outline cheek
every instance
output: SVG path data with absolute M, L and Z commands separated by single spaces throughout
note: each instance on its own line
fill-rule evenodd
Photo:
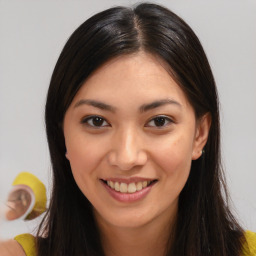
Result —
M 192 146 L 192 142 L 188 140 L 181 136 L 174 140 L 170 140 L 169 143 L 165 143 L 162 147 L 159 144 L 157 148 L 158 149 L 155 153 L 155 163 L 157 163 L 160 171 L 159 174 L 162 181 L 164 191 L 163 193 L 168 196 L 169 202 L 173 202 L 178 198 L 180 193 L 184 187 L 187 181 L 190 171 L 192 159 L 191 158 Z
M 167 139 L 166 139 L 161 143 L 159 142 L 155 147 L 155 161 L 160 165 L 167 175 L 174 175 L 185 172 L 189 172 L 191 164 L 192 158 L 192 148 L 193 142 L 184 136 L 176 136 L 178 137 Z
M 67 147 L 68 152 L 68 156 L 71 168 L 72 173 L 77 185 L 81 191 L 87 198 L 89 200 L 94 197 L 93 193 L 97 178 L 96 174 L 94 171 L 99 161 L 98 162 L 99 157 L 97 154 L 97 149 L 96 151 L 90 147 L 78 144 L 75 146 L 70 145 L 70 147 Z
M 92 183 L 96 178 L 95 174 L 93 171 L 97 165 L 97 157 L 98 159 L 97 151 L 87 144 L 82 143 L 82 140 L 78 140 L 76 141 L 72 141 L 72 143 L 68 143 L 66 144 L 68 156 L 68 159 L 70 163 L 72 173 L 77 185 L 84 195 L 89 199 L 91 195 L 90 196 L 90 191 L 93 185 Z
M 73 172 L 73 173 L 80 172 L 82 176 L 83 175 L 87 175 L 93 171 L 102 159 L 103 151 L 104 147 L 100 147 L 97 142 L 98 141 L 94 141 L 94 143 L 91 143 L 89 138 L 87 138 L 80 136 L 81 137 L 71 138 L 72 139 L 66 141 L 67 153 L 67 157 L 70 162 L 71 168 Z

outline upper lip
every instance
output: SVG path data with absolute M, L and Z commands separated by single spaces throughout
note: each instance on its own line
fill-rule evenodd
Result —
M 110 181 L 114 182 L 125 183 L 129 184 L 130 183 L 134 183 L 146 181 L 153 181 L 157 179 L 148 178 L 138 177 L 123 178 L 112 177 L 108 178 L 101 179 L 101 180 L 106 181 Z

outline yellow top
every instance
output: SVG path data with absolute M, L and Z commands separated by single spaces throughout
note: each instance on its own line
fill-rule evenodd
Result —
M 35 239 L 31 234 L 21 234 L 23 235 L 19 235 L 14 238 L 23 248 L 26 254 L 26 256 L 36 256 L 36 252 Z M 256 233 L 254 233 L 250 231 L 246 231 L 245 235 L 247 243 L 248 244 L 245 244 L 243 248 L 243 252 L 241 256 L 256 256 Z
M 245 236 L 247 242 L 248 243 L 244 245 L 243 250 L 243 256 L 256 256 L 256 233 L 250 231 L 246 231 Z
M 35 241 L 35 237 L 33 235 L 29 234 L 22 234 L 17 236 L 13 239 L 15 240 L 20 244 L 25 252 L 26 256 L 35 256 L 37 255 L 36 250 Z

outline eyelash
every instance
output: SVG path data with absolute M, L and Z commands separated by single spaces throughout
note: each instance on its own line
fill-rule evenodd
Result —
M 150 119 L 151 120 L 147 123 L 154 122 L 156 122 L 157 119 L 163 119 L 161 121 L 165 120 L 164 121 L 164 125 L 162 126 L 155 126 L 157 125 L 153 126 L 148 126 L 147 124 L 147 127 L 155 127 L 159 129 L 165 128 L 165 127 L 170 125 L 170 124 L 175 122 L 169 117 L 162 115 L 158 115 L 160 116 L 156 116 Z M 168 124 L 165 123 L 167 122 Z M 157 120 L 159 121 L 161 120 Z
M 100 116 L 94 115 L 93 116 L 89 116 L 81 120 L 81 123 L 84 124 L 89 127 L 98 129 L 102 127 L 106 127 L 106 125 L 102 126 L 98 126 L 91 124 L 89 124 L 89 122 L 95 120 L 97 118 L 102 119 L 100 120 L 104 122 L 102 123 L 106 122 L 107 124 L 109 123 L 105 120 L 106 119 Z
M 102 117 L 97 115 L 92 115 L 94 116 L 89 116 L 81 120 L 81 123 L 84 124 L 89 127 L 99 129 L 103 127 L 105 127 L 110 126 L 108 122 L 105 118 Z M 160 116 L 156 116 L 150 119 L 147 123 L 148 124 L 152 122 L 156 122 L 157 119 L 160 119 L 157 121 L 164 121 L 164 125 L 163 126 L 159 126 L 155 125 L 155 126 L 146 125 L 146 127 L 155 127 L 158 129 L 162 129 L 174 122 L 171 118 L 168 117 L 163 115 L 158 115 Z M 97 118 L 101 120 L 97 120 L 101 122 L 103 122 L 98 126 L 92 123 L 90 125 L 89 122 L 97 121 L 96 120 Z M 108 124 L 106 125 L 100 126 L 106 122 Z M 167 122 L 168 124 L 166 125 L 165 123 Z

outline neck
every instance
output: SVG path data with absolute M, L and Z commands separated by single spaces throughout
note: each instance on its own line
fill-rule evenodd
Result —
M 138 227 L 117 227 L 103 222 L 98 220 L 103 248 L 106 256 L 129 256 L 134 255 L 147 256 L 151 256 L 155 255 L 162 256 L 166 255 L 166 251 L 170 245 L 170 238 L 174 222 L 174 218 L 170 219 L 170 217 L 163 221 L 162 219 L 159 221 L 156 220 Z

